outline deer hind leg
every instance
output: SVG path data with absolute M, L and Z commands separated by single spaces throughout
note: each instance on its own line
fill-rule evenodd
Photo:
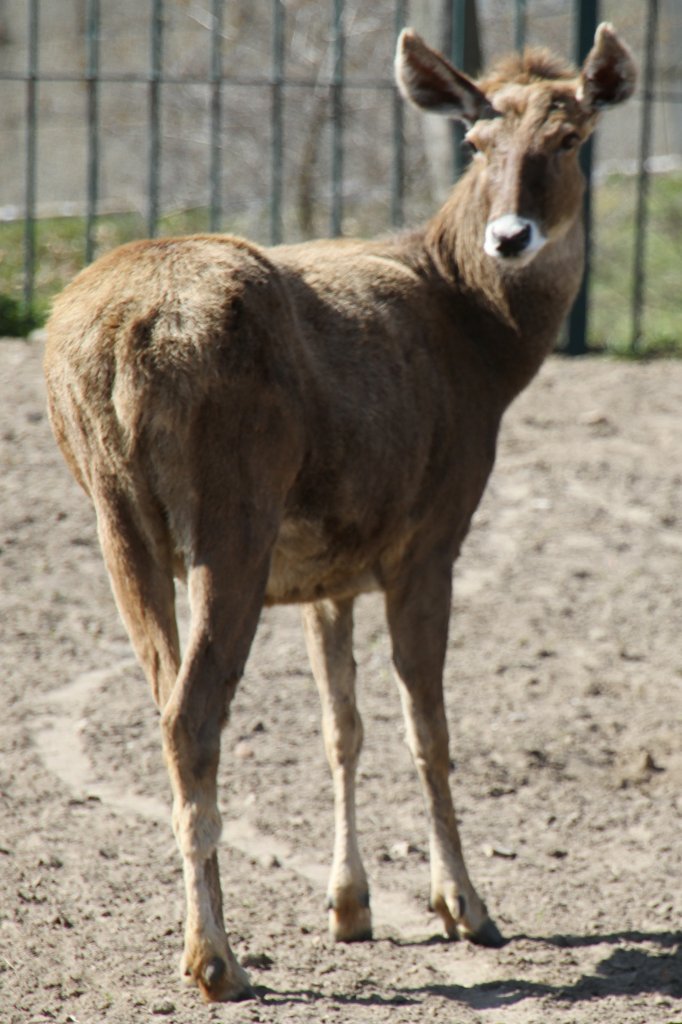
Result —
M 248 977 L 231 951 L 225 929 L 217 854 L 221 825 L 217 802 L 217 772 L 220 749 L 220 734 L 256 628 L 266 582 L 270 548 L 274 534 L 270 524 L 258 528 L 245 511 L 233 513 L 226 502 L 207 501 L 216 516 L 204 515 L 203 530 L 214 542 L 209 550 L 202 549 L 202 537 L 198 538 L 196 558 L 188 573 L 191 620 L 187 648 L 181 661 L 174 607 L 174 587 L 170 555 L 163 557 L 163 545 L 150 543 L 153 524 L 141 531 L 127 496 L 112 492 L 110 483 L 94 490 L 100 540 L 121 615 L 162 710 L 161 729 L 163 748 L 173 795 L 173 827 L 183 860 L 187 913 L 182 971 L 187 981 L 197 984 L 206 1000 L 235 1000 L 251 995 Z M 233 542 L 222 543 L 228 522 Z
M 324 742 L 333 782 L 335 814 L 335 834 L 333 860 L 328 890 L 331 936 L 338 941 L 356 941 L 371 938 L 372 932 L 368 885 L 357 842 L 355 811 L 355 773 L 362 742 L 363 730 L 355 699 L 355 665 L 352 648 L 352 600 L 340 602 L 327 600 L 304 606 L 303 615 L 308 652 L 321 701 Z
M 206 995 L 215 991 L 237 994 L 248 992 L 248 979 L 231 954 L 223 926 L 222 900 L 215 847 L 220 833 L 220 823 L 215 800 L 215 772 L 218 759 L 216 729 L 213 724 L 208 744 L 202 744 L 205 760 L 193 789 L 184 783 L 177 765 L 177 748 L 183 737 L 183 727 L 177 723 L 178 684 L 186 695 L 191 688 L 179 681 L 180 651 L 174 604 L 174 585 L 171 559 L 152 552 L 149 538 L 140 528 L 127 495 L 114 490 L 109 482 L 93 488 L 100 541 L 118 607 L 135 651 L 149 681 L 158 706 L 165 711 L 162 720 L 166 761 L 169 767 L 175 795 L 174 827 L 183 853 L 188 897 L 188 941 L 185 956 L 186 971 L 202 986 Z M 202 663 L 201 639 L 194 636 L 183 663 L 184 679 L 207 676 Z M 214 713 L 217 721 L 222 721 L 225 700 L 218 697 L 219 711 Z M 186 751 L 191 742 L 184 741 L 184 761 L 192 763 L 192 755 Z M 198 721 L 194 729 L 202 729 Z M 193 830 L 199 838 L 192 839 Z
M 448 779 L 449 767 L 448 733 L 443 696 L 442 676 L 446 649 L 451 592 L 450 570 L 437 565 L 422 569 L 386 593 L 387 615 L 392 640 L 394 668 L 404 714 L 408 743 L 419 775 L 428 814 L 431 875 L 431 907 L 441 917 L 447 937 L 460 936 L 481 945 L 500 946 L 504 941 L 471 882 L 464 861 Z
M 260 613 L 267 579 L 270 541 L 255 549 L 250 543 L 240 547 L 239 538 L 254 532 L 253 523 L 244 533 L 226 508 L 223 521 L 214 523 L 209 531 L 214 538 L 213 554 L 201 553 L 188 575 L 191 621 L 188 644 L 174 688 L 164 709 L 161 722 L 165 757 L 173 793 L 173 828 L 183 860 L 187 911 L 182 971 L 188 982 L 197 984 L 208 1001 L 246 999 L 251 993 L 248 976 L 239 965 L 229 945 L 224 923 L 217 854 L 221 823 L 217 802 L 217 780 L 221 731 L 245 663 Z M 225 536 L 226 522 L 235 542 L 225 541 L 225 550 L 215 553 Z
M 161 707 L 174 686 L 180 663 L 180 649 L 175 611 L 175 593 L 171 558 L 161 531 L 156 529 L 156 539 L 153 543 L 150 534 L 142 530 L 129 497 L 123 492 L 114 488 L 109 483 L 93 486 L 93 495 L 96 507 L 99 539 L 118 609 L 138 659 L 150 684 L 155 701 Z

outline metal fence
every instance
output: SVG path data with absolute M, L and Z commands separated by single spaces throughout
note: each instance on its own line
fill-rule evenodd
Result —
M 13 86 L 23 90 L 24 173 L 23 198 L 16 213 L 23 221 L 23 301 L 28 309 L 36 301 L 37 233 L 42 211 L 39 183 L 40 135 L 45 118 L 39 102 L 45 91 L 72 84 L 83 91 L 84 145 L 77 155 L 86 165 L 82 190 L 83 262 L 91 261 L 99 248 L 97 228 L 103 213 L 102 173 L 103 101 L 115 86 L 137 86 L 144 94 L 144 128 L 138 140 L 146 164 L 144 232 L 151 237 L 163 229 L 164 210 L 162 180 L 167 159 L 163 123 L 165 98 L 170 87 L 199 88 L 206 99 L 205 147 L 208 157 L 201 204 L 210 230 L 233 229 L 225 170 L 229 147 L 224 118 L 235 93 L 260 97 L 254 121 L 266 114 L 268 123 L 267 153 L 255 155 L 253 187 L 267 192 L 267 227 L 261 240 L 276 243 L 292 235 L 286 224 L 286 162 L 291 146 L 285 113 L 311 95 L 324 97 L 324 117 L 318 129 L 328 137 L 328 153 L 316 170 L 326 175 L 327 234 L 342 234 L 348 199 L 347 177 L 348 127 L 352 93 L 381 98 L 388 172 L 383 186 L 384 227 L 399 227 L 415 213 L 405 209 L 420 168 L 409 146 L 405 110 L 390 77 L 390 59 L 368 66 L 357 55 L 349 74 L 349 58 L 356 43 L 360 5 L 349 0 L 255 0 L 251 5 L 212 0 L 194 3 L 189 15 L 202 25 L 200 69 L 165 59 L 170 13 L 177 14 L 177 0 L 149 0 L 141 15 L 148 29 L 147 64 L 135 70 L 103 63 L 103 23 L 113 14 L 114 0 L 78 0 L 82 25 L 81 50 L 72 66 L 51 52 L 59 66 L 45 66 L 45 17 L 54 14 L 54 0 L 21 0 L 26 20 L 25 67 L 6 67 L 0 55 L 0 90 Z M 641 342 L 646 298 L 645 259 L 659 0 L 636 4 L 643 37 L 640 132 L 637 159 L 637 203 L 633 229 L 632 345 Z M 423 19 L 425 10 L 456 64 L 475 73 L 486 26 L 495 16 L 495 0 L 442 0 L 438 3 L 383 0 L 377 7 L 383 33 L 387 57 L 401 28 L 418 13 Z M 226 16 L 244 8 L 269 34 L 250 66 L 228 62 L 225 55 Z M 327 24 L 321 33 L 328 57 L 316 65 L 314 75 L 288 69 L 294 21 L 300 34 L 303 15 Z M 575 0 L 570 11 L 572 56 L 580 62 L 589 48 L 601 10 L 598 0 Z M 537 5 L 528 0 L 508 0 L 505 14 L 512 19 L 512 44 L 523 47 L 534 24 Z M 572 315 L 567 348 L 572 353 L 586 351 L 589 277 Z M 454 174 L 459 166 L 459 148 L 453 136 L 451 154 Z M 563 7 L 545 2 L 545 21 Z M 586 148 L 584 169 L 591 175 L 592 151 Z M 369 128 L 367 144 L 372 147 L 376 130 Z M 589 227 L 592 212 L 588 198 L 586 213 Z
M 223 22 L 227 0 L 210 0 L 206 43 L 210 50 L 210 74 L 205 77 L 169 73 L 164 67 L 164 27 L 169 4 L 166 0 L 150 0 L 150 49 L 148 69 L 142 73 L 101 71 L 100 48 L 103 0 L 85 0 L 85 67 L 81 73 L 44 69 L 40 66 L 41 0 L 28 0 L 28 65 L 25 71 L 0 72 L 0 82 L 21 81 L 26 87 L 25 127 L 26 135 L 24 233 L 24 300 L 30 306 L 35 290 L 37 203 L 38 88 L 58 83 L 82 83 L 87 91 L 87 178 L 85 200 L 84 257 L 87 263 L 96 255 L 95 230 L 99 214 L 101 121 L 100 98 L 103 90 L 115 83 L 138 84 L 147 88 L 148 130 L 146 235 L 157 235 L 161 213 L 160 178 L 163 162 L 161 118 L 163 88 L 172 85 L 204 85 L 210 88 L 210 171 L 207 184 L 209 230 L 218 232 L 224 225 L 222 158 L 224 149 L 222 116 L 225 92 L 232 88 L 267 88 L 270 93 L 270 123 L 269 240 L 273 245 L 283 240 L 282 226 L 284 137 L 283 89 L 328 90 L 330 99 L 331 149 L 331 211 L 328 230 L 333 237 L 342 234 L 344 199 L 344 93 L 348 86 L 343 69 L 346 43 L 344 0 L 330 0 L 329 12 L 332 64 L 328 78 L 285 77 L 286 33 L 286 0 L 268 0 L 273 25 L 271 54 L 263 54 L 263 72 L 259 75 L 238 75 L 223 67 L 221 49 L 224 36 Z M 404 165 L 403 105 L 385 68 L 382 75 L 355 77 L 351 88 L 375 91 L 389 90 L 393 95 L 393 170 L 390 186 L 391 226 L 403 225 Z M 406 23 L 406 1 L 398 0 L 394 4 L 392 32 L 395 38 Z

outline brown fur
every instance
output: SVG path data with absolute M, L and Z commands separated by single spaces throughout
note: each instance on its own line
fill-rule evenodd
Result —
M 535 82 L 564 80 L 569 82 L 578 76 L 575 66 L 542 47 L 527 48 L 522 54 L 514 53 L 501 58 L 479 82 L 479 86 L 486 95 L 494 94 L 498 89 L 512 82 L 521 85 L 529 85 Z
M 431 825 L 431 899 L 448 933 L 495 945 L 501 940 L 465 871 L 448 783 L 448 744 L 441 683 L 450 608 L 451 570 L 492 468 L 501 416 L 549 352 L 578 287 L 582 271 L 581 178 L 576 146 L 594 127 L 594 106 L 578 102 L 579 79 L 546 54 L 510 60 L 479 85 L 464 79 L 411 32 L 401 40 L 399 78 L 406 93 L 429 108 L 460 109 L 480 153 L 441 211 L 419 232 L 379 242 L 333 241 L 265 249 L 236 238 L 210 235 L 133 243 L 113 251 L 82 272 L 55 302 L 45 360 L 51 421 L 67 462 L 96 507 L 99 536 L 118 606 L 161 710 L 164 750 L 174 794 L 173 824 L 183 857 L 187 895 L 186 973 L 209 998 L 239 998 L 249 985 L 225 938 L 216 851 L 220 828 L 215 789 L 221 731 L 264 603 L 302 602 L 308 647 L 322 702 L 325 743 L 334 781 L 337 832 L 329 891 L 332 934 L 339 939 L 365 938 L 372 931 L 366 881 L 355 834 L 354 775 L 363 732 L 353 697 L 352 600 L 359 592 L 383 589 L 396 673 L 411 747 L 424 790 Z M 482 249 L 487 224 L 508 213 L 529 218 L 547 240 L 531 260 L 494 258 Z M 174 575 L 188 583 L 192 619 L 187 649 L 181 658 L 174 609 Z M 591 63 L 603 63 L 598 36 Z

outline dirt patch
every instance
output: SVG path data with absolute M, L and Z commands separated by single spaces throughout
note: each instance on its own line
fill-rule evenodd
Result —
M 46 422 L 39 345 L 5 341 L 0 344 L 0 630 L 3 666 L 0 757 L 0 1020 L 7 1023 L 284 1022 L 503 1022 L 660 1024 L 682 1020 L 682 848 L 680 843 L 682 683 L 682 462 L 682 363 L 632 364 L 552 359 L 505 420 L 496 471 L 458 566 L 447 676 L 454 791 L 471 873 L 510 942 L 499 952 L 443 942 L 426 904 L 428 881 L 424 815 L 393 686 L 380 598 L 359 600 L 356 614 L 360 705 L 367 731 L 358 784 L 361 840 L 372 887 L 377 939 L 369 944 L 336 947 L 326 938 L 324 891 L 331 850 L 331 791 L 297 609 L 285 608 L 265 613 L 224 741 L 221 780 L 225 832 L 221 853 L 227 916 L 235 950 L 248 965 L 259 999 L 237 1006 L 206 1007 L 178 981 L 183 905 L 180 864 L 170 830 L 168 785 L 161 760 L 156 713 L 117 617 L 99 553 L 92 512 L 60 460 Z

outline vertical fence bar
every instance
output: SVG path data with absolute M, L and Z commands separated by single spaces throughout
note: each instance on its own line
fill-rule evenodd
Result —
M 36 186 L 37 164 L 37 95 L 39 48 L 39 0 L 30 0 L 28 10 L 28 64 L 26 84 L 26 115 L 27 119 L 26 142 L 24 247 L 24 301 L 26 310 L 30 311 L 33 303 L 36 254 Z
M 450 0 L 450 44 L 451 58 L 456 68 L 474 76 L 479 72 L 481 63 L 481 52 L 479 39 L 476 0 Z M 466 168 L 470 158 L 463 150 L 464 126 L 456 121 L 453 125 L 453 170 L 454 180 L 458 179 Z
M 272 70 L 271 123 L 271 186 L 270 209 L 270 239 L 272 244 L 279 244 L 283 238 L 282 206 L 284 173 L 284 155 L 283 134 L 284 130 L 283 111 L 283 95 L 285 52 L 285 6 L 283 0 L 273 0 L 273 37 Z
M 643 334 L 643 312 L 646 282 L 646 239 L 648 220 L 648 202 L 650 178 L 648 162 L 650 154 L 653 129 L 655 57 L 658 17 L 658 0 L 648 0 L 648 10 L 643 77 L 643 100 L 638 163 L 636 219 L 632 301 L 632 330 L 631 347 L 634 352 L 640 348 Z
M 160 204 L 160 195 L 161 129 L 160 123 L 161 103 L 161 79 L 163 55 L 163 35 L 164 19 L 163 0 L 152 0 L 151 47 L 151 65 L 149 79 L 149 148 L 147 229 L 149 237 L 153 237 L 157 234 Z
M 224 0 L 213 0 L 211 27 L 211 65 L 210 76 L 211 90 L 210 113 L 210 171 L 209 229 L 214 232 L 220 230 L 222 219 L 222 60 L 223 16 Z
M 452 0 L 450 6 L 451 16 L 450 31 L 450 46 L 452 62 L 457 69 L 464 70 L 466 49 L 466 23 L 467 5 L 466 0 Z M 452 142 L 453 180 L 458 180 L 465 168 L 465 155 L 463 150 L 464 130 L 460 122 L 452 122 Z
M 515 48 L 518 52 L 522 52 L 526 45 L 527 31 L 527 0 L 515 0 Z
M 585 250 L 585 270 L 580 290 L 569 317 L 566 353 L 573 356 L 584 355 L 589 350 L 587 345 L 592 237 L 592 201 L 591 180 L 593 157 L 593 142 L 590 138 L 581 150 L 581 164 L 587 183 L 584 202 Z M 599 5 L 598 0 L 577 0 L 578 11 L 575 26 L 575 57 L 578 64 L 582 63 L 592 45 L 598 21 Z
M 333 60 L 331 82 L 332 152 L 332 192 L 331 215 L 331 234 L 335 237 L 342 233 L 343 211 L 343 140 L 343 99 L 345 38 L 343 21 L 344 9 L 344 0 L 333 0 L 332 25 L 332 56 Z
M 95 231 L 99 193 L 99 173 L 100 159 L 99 136 L 99 54 L 101 23 L 100 16 L 100 0 L 87 0 L 86 17 L 86 78 L 87 100 L 87 181 L 85 254 L 86 263 L 91 262 L 95 254 Z
M 391 223 L 393 227 L 402 227 L 404 223 L 405 165 L 404 116 L 404 105 L 398 89 L 394 86 L 392 119 L 393 131 L 393 150 L 391 192 Z M 396 39 L 405 25 L 406 17 L 406 0 L 397 0 L 395 10 L 395 33 Z

